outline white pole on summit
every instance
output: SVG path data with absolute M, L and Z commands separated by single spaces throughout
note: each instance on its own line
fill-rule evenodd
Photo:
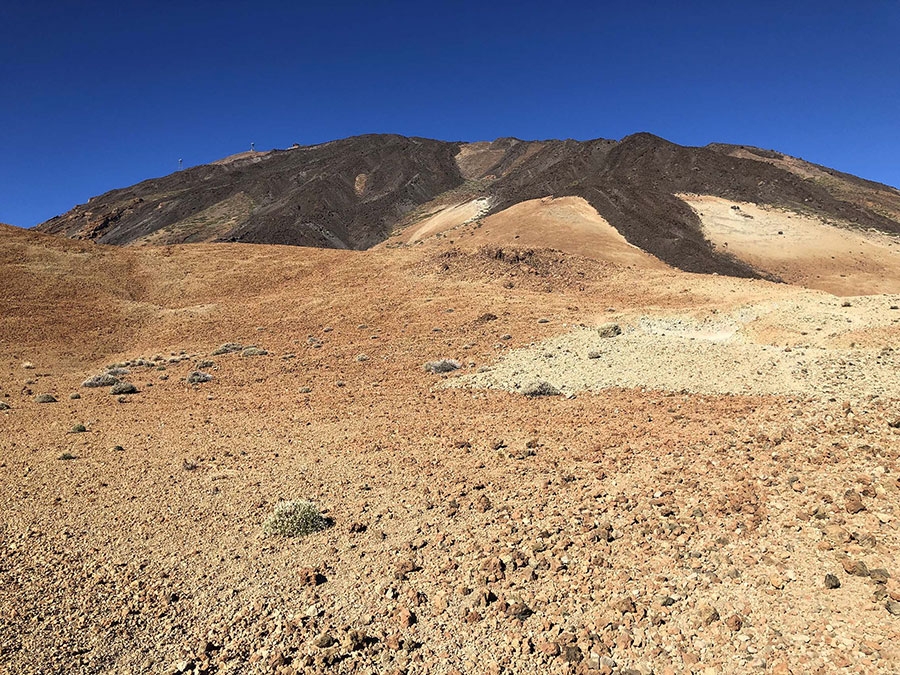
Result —
M 183 159 L 179 158 L 178 163 L 178 170 L 181 171 L 183 167 Z
M 255 152 L 255 143 L 251 142 L 250 147 L 251 152 Z

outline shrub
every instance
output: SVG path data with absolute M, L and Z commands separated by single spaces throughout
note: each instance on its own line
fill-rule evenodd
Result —
M 556 387 L 545 381 L 536 381 L 525 385 L 522 389 L 522 393 L 527 397 L 550 396 L 558 396 L 561 392 Z
M 328 522 L 314 503 L 308 501 L 301 500 L 297 501 L 282 501 L 276 504 L 274 512 L 263 524 L 263 529 L 265 533 L 291 537 L 304 536 L 324 529 L 328 526 Z
M 212 356 L 216 356 L 240 351 L 243 349 L 243 345 L 239 343 L 226 343 L 221 346 L 212 352 Z
M 88 388 L 93 388 L 113 386 L 119 383 L 119 380 L 109 372 L 108 372 L 90 377 L 83 382 L 81 386 Z
M 259 348 L 255 346 L 251 346 L 246 348 L 241 352 L 241 357 L 264 356 L 268 354 L 267 350 Z
M 134 384 L 127 382 L 120 382 L 112 387 L 111 392 L 110 390 L 111 395 L 116 395 L 133 394 L 139 392 Z
M 598 327 L 598 333 L 601 338 L 612 338 L 622 334 L 622 328 L 617 323 L 606 323 Z
M 461 363 L 453 359 L 444 358 L 434 361 L 427 362 L 424 366 L 424 369 L 428 372 L 435 374 L 441 374 L 451 372 L 457 369 L 461 368 Z

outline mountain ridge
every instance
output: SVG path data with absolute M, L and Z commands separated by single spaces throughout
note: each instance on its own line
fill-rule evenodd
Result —
M 37 231 L 117 245 L 189 243 L 219 241 L 280 244 L 364 250 L 388 239 L 397 228 L 411 224 L 411 215 L 434 203 L 485 197 L 491 203 L 485 217 L 525 201 L 552 196 L 582 197 L 631 244 L 682 270 L 745 277 L 774 277 L 709 244 L 696 212 L 676 195 L 690 193 L 788 209 L 849 227 L 900 235 L 900 190 L 772 151 L 746 146 L 716 143 L 701 147 L 680 146 L 646 131 L 615 139 L 527 141 L 509 137 L 477 142 L 443 141 L 392 134 L 367 134 L 313 145 L 256 153 L 244 153 L 108 192 L 36 227 Z

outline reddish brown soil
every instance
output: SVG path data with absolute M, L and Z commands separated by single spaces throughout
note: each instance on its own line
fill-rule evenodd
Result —
M 200 672 L 610 673 L 896 672 L 900 665 L 900 618 L 886 609 L 900 597 L 898 584 L 898 404 L 894 399 L 802 400 L 771 396 L 702 396 L 646 389 L 581 392 L 576 396 L 529 399 L 506 392 L 442 388 L 445 378 L 423 372 L 423 362 L 446 356 L 459 359 L 467 373 L 492 364 L 504 351 L 610 317 L 733 309 L 749 302 L 818 302 L 822 297 L 763 282 L 627 268 L 558 252 L 458 251 L 439 241 L 411 248 L 357 252 L 227 244 L 119 249 L 2 228 L 0 241 L 0 399 L 11 407 L 0 415 L 0 671 L 17 673 Z M 311 499 L 326 510 L 334 526 L 300 540 L 262 535 L 262 522 L 282 499 Z M 78 385 L 110 363 L 164 355 L 166 369 L 132 365 L 129 378 L 141 392 L 123 398 Z M 209 355 L 217 346 L 234 341 L 266 348 L 267 356 Z M 213 381 L 191 386 L 183 378 L 205 359 Z M 850 575 L 856 561 L 888 574 Z M 870 341 L 895 340 L 897 330 L 886 327 Z M 824 575 L 835 574 L 842 587 L 827 591 Z M 34 395 L 52 393 L 58 403 L 37 404 Z

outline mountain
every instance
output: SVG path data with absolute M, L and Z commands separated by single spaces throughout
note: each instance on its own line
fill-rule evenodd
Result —
M 104 194 L 38 226 L 37 231 L 116 245 L 246 242 L 367 250 L 440 211 L 463 206 L 454 225 L 481 220 L 529 200 L 565 197 L 580 197 L 629 243 L 671 266 L 687 271 L 777 279 L 781 276 L 726 242 L 717 246 L 703 220 L 705 214 L 689 195 L 724 199 L 737 212 L 741 203 L 776 209 L 846 229 L 900 235 L 900 191 L 772 151 L 717 143 L 704 147 L 684 147 L 643 132 L 617 141 L 602 139 L 581 142 L 572 140 L 524 141 L 512 138 L 477 143 L 449 142 L 389 135 L 365 135 L 321 144 L 267 152 L 248 152 Z

